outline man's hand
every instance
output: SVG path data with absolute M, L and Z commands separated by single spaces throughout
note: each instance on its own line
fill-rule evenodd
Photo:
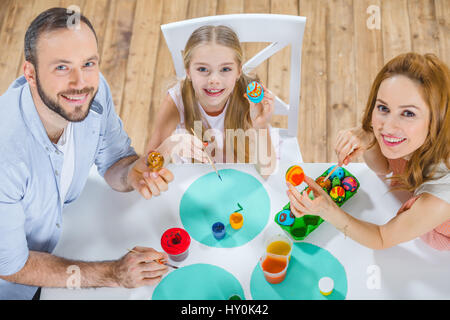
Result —
M 146 157 L 141 157 L 133 164 L 132 164 L 127 177 L 127 181 L 130 186 L 141 194 L 144 198 L 148 200 L 153 196 L 157 196 L 168 189 L 168 183 L 172 181 L 174 177 L 171 171 L 166 168 L 163 168 L 156 172 L 151 172 L 146 163 Z
M 157 262 L 157 260 L 168 260 L 168 257 L 166 253 L 158 252 L 152 248 L 140 247 L 135 247 L 132 251 L 128 253 L 120 259 L 115 262 L 112 269 L 113 275 L 120 287 L 130 288 L 134 288 L 146 285 L 154 285 L 158 283 L 169 268 L 163 264 Z

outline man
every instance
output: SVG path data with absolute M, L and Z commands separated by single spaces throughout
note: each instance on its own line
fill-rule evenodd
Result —
M 75 26 L 69 22 L 72 17 L 64 8 L 53 8 L 42 13 L 30 24 L 25 37 L 25 51 L 24 76 L 17 79 L 0 99 L 0 108 L 2 115 L 0 122 L 0 299 L 31 299 L 39 287 L 66 287 L 69 266 L 75 265 L 81 269 L 81 287 L 133 287 L 156 284 L 167 270 L 165 266 L 156 262 L 157 259 L 166 259 L 167 255 L 150 248 L 138 247 L 117 261 L 99 262 L 71 261 L 51 254 L 57 243 L 61 230 L 61 216 L 64 205 L 73 201 L 80 195 L 88 176 L 91 165 L 95 163 L 99 172 L 113 189 L 124 192 L 136 190 L 146 199 L 164 192 L 173 178 L 172 172 L 164 168 L 157 174 L 148 172 L 144 157 L 139 158 L 130 144 L 130 140 L 122 127 L 122 123 L 116 114 L 107 82 L 99 72 L 99 58 L 96 34 L 90 22 L 83 15 Z

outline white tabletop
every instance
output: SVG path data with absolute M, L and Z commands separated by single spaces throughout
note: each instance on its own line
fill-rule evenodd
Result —
M 152 247 L 161 252 L 160 237 L 167 228 L 182 227 L 179 212 L 180 199 L 191 183 L 212 170 L 208 164 L 168 165 L 176 178 L 170 183 L 169 190 L 156 198 L 145 200 L 137 192 L 125 193 L 114 192 L 93 168 L 81 197 L 64 210 L 62 236 L 53 254 L 71 259 L 89 261 L 115 260 L 127 253 L 127 249 L 138 245 Z M 450 299 L 450 254 L 432 249 L 419 239 L 407 242 L 386 250 L 376 251 L 367 248 L 347 237 L 325 221 L 304 240 L 327 250 L 338 259 L 345 269 L 348 283 L 347 299 Z M 234 275 L 241 283 L 246 299 L 251 299 L 250 280 L 253 269 L 264 249 L 264 240 L 282 229 L 274 223 L 274 217 L 288 201 L 284 176 L 288 167 L 296 163 L 281 163 L 277 173 L 264 182 L 251 164 L 217 165 L 218 169 L 232 168 L 251 174 L 261 182 L 267 191 L 271 202 L 269 222 L 260 234 L 243 246 L 232 248 L 221 248 L 209 247 L 192 239 L 188 258 L 177 265 L 182 266 L 197 263 L 206 263 L 218 265 Z M 357 218 L 377 224 L 384 224 L 394 216 L 407 195 L 400 192 L 388 192 L 388 185 L 364 164 L 355 163 L 346 167 L 360 182 L 361 186 L 356 195 L 343 205 L 343 209 Z M 42 288 L 41 299 L 150 299 L 155 287 L 141 287 L 136 289 L 114 288 L 82 289 L 64 289 Z M 333 164 L 321 163 L 299 163 L 308 176 L 315 178 Z

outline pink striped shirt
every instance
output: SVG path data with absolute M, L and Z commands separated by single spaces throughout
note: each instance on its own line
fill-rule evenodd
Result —
M 432 230 L 426 233 L 420 237 L 423 241 L 433 248 L 439 250 L 450 250 L 450 219 L 438 226 Z M 403 159 L 388 160 L 389 164 L 392 171 L 394 175 L 400 174 L 404 171 L 406 167 L 407 161 Z M 415 201 L 423 194 L 419 194 L 406 201 L 398 211 L 397 214 L 399 214 L 411 208 Z

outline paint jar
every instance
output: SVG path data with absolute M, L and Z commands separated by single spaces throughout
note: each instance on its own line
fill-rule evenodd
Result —
M 325 296 L 327 296 L 331 294 L 334 288 L 334 280 L 328 277 L 324 277 L 319 280 L 319 285 L 318 283 L 320 293 Z
M 266 281 L 272 284 L 277 284 L 282 282 L 285 278 L 289 262 L 288 256 L 273 255 L 271 254 L 265 253 L 260 261 L 262 270 Z
M 213 224 L 212 229 L 213 236 L 218 240 L 222 239 L 224 238 L 226 233 L 225 226 L 224 224 L 220 222 L 217 222 Z
M 229 219 L 231 227 L 236 230 L 240 229 L 243 225 L 244 219 L 242 214 L 238 212 L 235 212 L 230 215 L 230 219 Z
M 187 258 L 189 252 L 189 248 L 191 240 L 189 235 L 186 230 L 179 228 L 170 228 L 164 232 L 161 238 L 161 246 L 163 250 L 167 253 L 170 259 L 177 262 L 182 261 Z
M 293 242 L 292 241 L 289 237 L 283 234 L 276 234 L 267 239 L 265 243 L 266 251 L 266 253 L 279 256 L 286 256 L 290 259 L 291 255 Z

